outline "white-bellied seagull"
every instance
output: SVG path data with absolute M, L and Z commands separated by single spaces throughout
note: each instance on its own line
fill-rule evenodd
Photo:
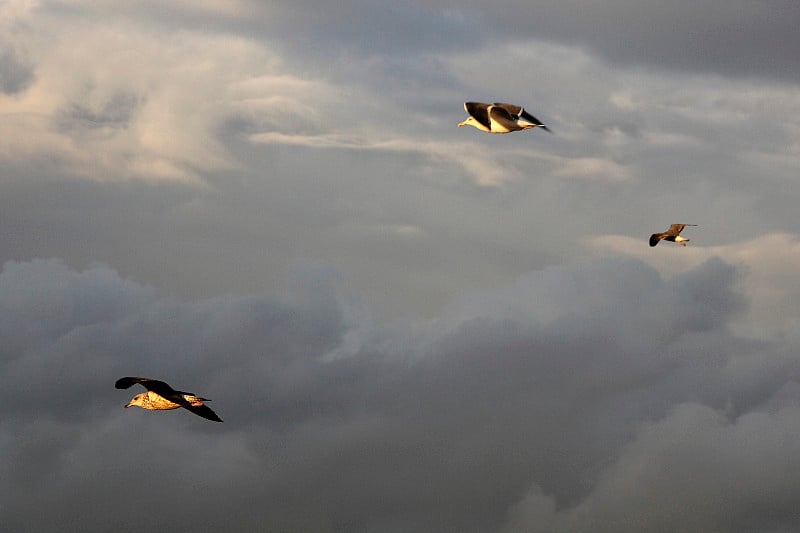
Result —
M 687 226 L 697 226 L 697 224 L 671 224 L 668 230 L 664 232 L 652 234 L 649 240 L 650 247 L 655 247 L 661 240 L 665 240 L 675 242 L 685 247 L 687 242 L 691 240 L 680 236 L 681 231 Z
M 551 133 L 551 130 L 535 117 L 524 110 L 522 106 L 504 103 L 496 103 L 490 104 L 478 102 L 464 102 L 464 108 L 470 117 L 461 122 L 457 126 L 472 126 L 482 131 L 490 133 L 506 133 L 539 127 Z
M 127 389 L 138 383 L 145 387 L 146 391 L 133 397 L 124 407 L 137 406 L 147 410 L 170 410 L 182 407 L 201 417 L 214 421 L 223 422 L 213 410 L 202 403 L 209 400 L 190 393 L 175 390 L 165 382 L 148 378 L 136 377 L 123 377 L 116 381 L 115 385 L 116 389 Z

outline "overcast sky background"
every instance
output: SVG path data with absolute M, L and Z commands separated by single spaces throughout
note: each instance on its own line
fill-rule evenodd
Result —
M 0 4 L 0 492 L 0 515 L 8 531 L 184 531 L 445 532 L 787 532 L 800 530 L 800 241 L 800 4 L 794 0 L 590 1 L 228 1 L 6 0 Z M 160 413 L 121 408 L 137 390 L 117 391 L 112 383 L 124 374 L 153 377 L 209 398 L 225 424 L 214 424 L 182 410 Z M 552 129 L 493 136 L 462 127 L 464 100 L 518 102 Z M 676 222 L 700 224 L 685 231 L 690 246 L 647 246 L 648 235 Z

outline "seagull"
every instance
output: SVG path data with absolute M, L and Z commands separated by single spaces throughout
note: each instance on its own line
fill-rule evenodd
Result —
M 552 134 L 551 130 L 536 118 L 525 111 L 522 106 L 504 103 L 495 103 L 491 104 L 476 102 L 465 102 L 464 107 L 469 117 L 458 124 L 459 127 L 468 125 L 489 133 L 503 133 L 540 127 Z
M 666 232 L 652 234 L 649 240 L 650 247 L 653 247 L 657 245 L 661 239 L 674 242 L 686 247 L 686 243 L 691 240 L 680 236 L 681 231 L 687 226 L 697 226 L 697 224 L 671 224 L 669 228 Z
M 127 389 L 138 383 L 145 387 L 148 391 L 135 395 L 124 407 L 137 406 L 147 410 L 170 410 L 182 407 L 201 417 L 214 421 L 223 422 L 213 410 L 202 403 L 209 400 L 190 393 L 175 390 L 169 385 L 162 381 L 140 377 L 123 377 L 116 381 L 115 385 L 116 389 Z

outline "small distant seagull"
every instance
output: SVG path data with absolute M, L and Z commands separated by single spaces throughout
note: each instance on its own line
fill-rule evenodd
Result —
M 211 401 L 190 393 L 174 390 L 166 382 L 140 377 L 123 377 L 116 381 L 115 385 L 116 389 L 127 389 L 138 383 L 145 387 L 148 391 L 135 395 L 124 407 L 137 406 L 147 410 L 170 410 L 182 407 L 201 417 L 218 422 L 223 422 L 208 406 L 204 405 L 202 401 Z
M 460 122 L 457 126 L 472 126 L 482 131 L 490 133 L 505 133 L 539 127 L 552 134 L 551 130 L 536 118 L 525 111 L 522 106 L 504 103 L 495 103 L 491 104 L 476 102 L 465 102 L 464 107 L 469 116 L 466 120 Z
M 665 240 L 675 242 L 685 247 L 687 242 L 691 240 L 680 236 L 681 231 L 687 226 L 697 226 L 697 224 L 671 224 L 669 228 L 666 232 L 652 234 L 649 240 L 650 247 L 655 247 L 662 239 Z

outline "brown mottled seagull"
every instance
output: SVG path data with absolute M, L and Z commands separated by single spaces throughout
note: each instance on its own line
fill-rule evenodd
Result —
M 506 133 L 540 127 L 552 134 L 551 130 L 535 117 L 526 112 L 521 106 L 504 103 L 496 103 L 490 104 L 478 102 L 464 102 L 464 108 L 469 115 L 467 119 L 459 123 L 458 126 L 472 126 L 482 131 L 490 133 Z
M 680 236 L 681 231 L 687 226 L 697 226 L 697 224 L 671 224 L 669 228 L 666 232 L 652 234 L 649 240 L 650 247 L 655 247 L 661 240 L 665 240 L 675 242 L 685 247 L 687 242 L 691 240 Z
M 137 406 L 147 410 L 170 410 L 182 407 L 201 417 L 218 422 L 223 422 L 211 408 L 202 403 L 209 400 L 190 393 L 175 390 L 165 382 L 148 378 L 136 377 L 123 377 L 116 381 L 115 385 L 116 389 L 127 389 L 138 383 L 145 387 L 146 391 L 133 397 L 124 407 Z

